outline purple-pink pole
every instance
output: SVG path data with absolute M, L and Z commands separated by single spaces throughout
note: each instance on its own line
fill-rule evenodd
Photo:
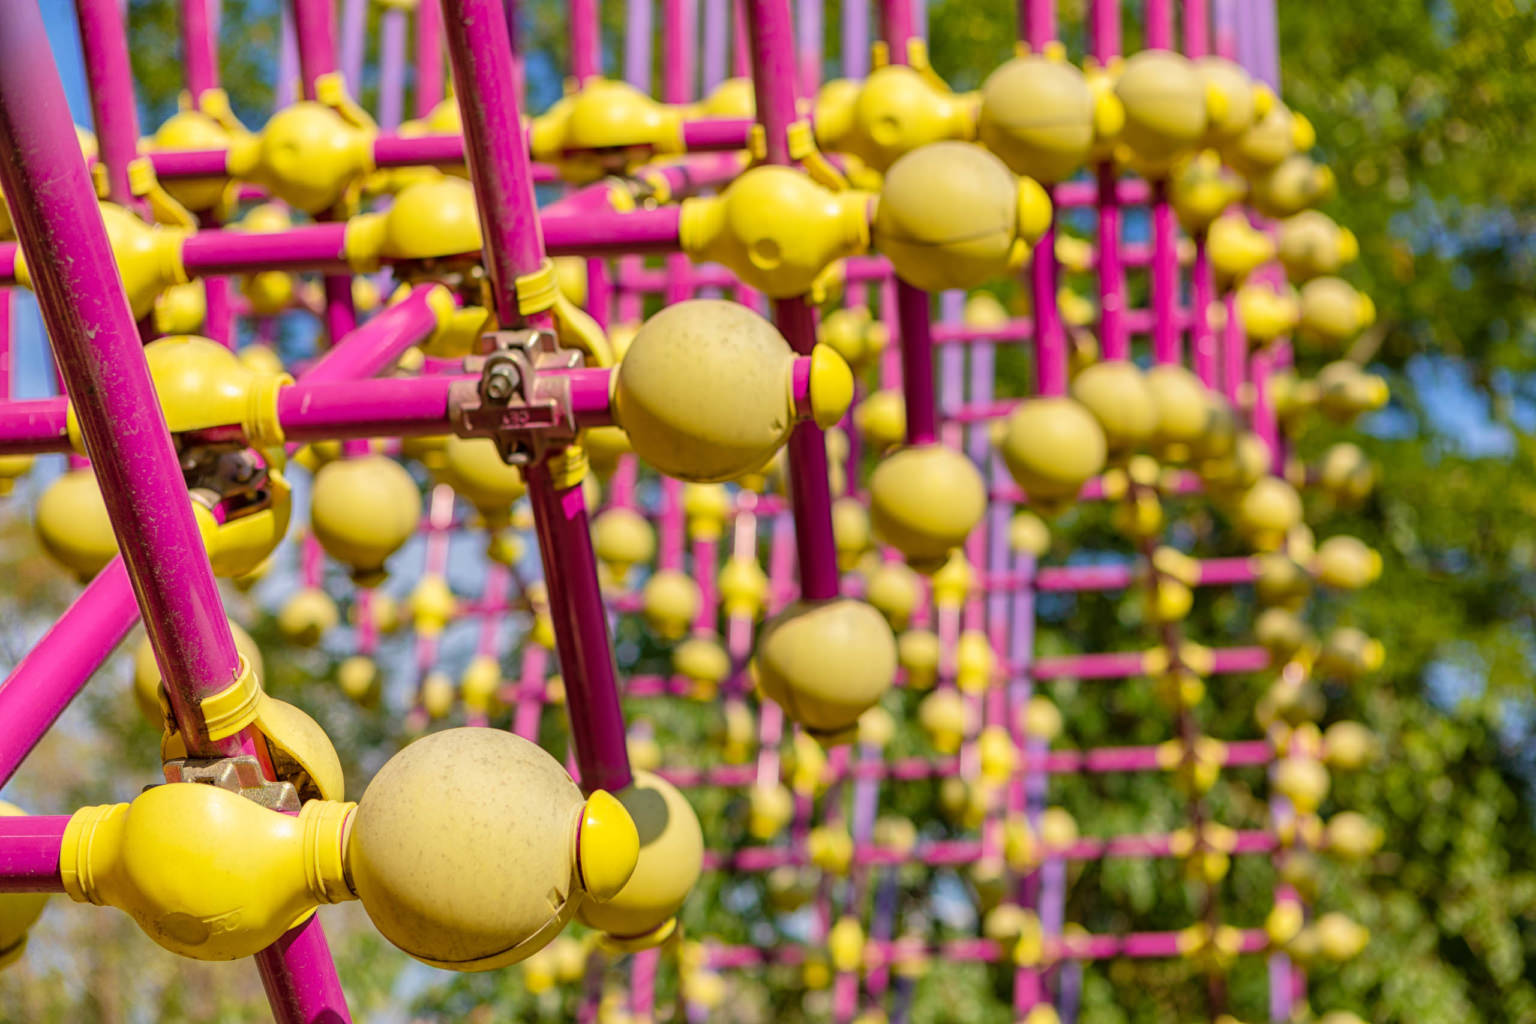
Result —
M 1173 49 L 1173 19 L 1172 0 L 1146 0 L 1145 23 L 1146 47 L 1150 49 Z
M 1152 210 L 1153 248 L 1151 295 L 1153 312 L 1152 335 L 1152 350 L 1154 363 L 1181 363 L 1182 347 L 1176 310 L 1178 298 L 1177 228 L 1174 211 L 1169 201 L 1166 180 L 1154 182 Z
M 106 171 L 109 199 L 128 206 L 135 202 L 129 188 L 128 165 L 137 155 L 139 131 L 122 9 L 116 0 L 76 0 L 83 55 L 101 161 Z
M 1208 55 L 1211 50 L 1208 0 L 1182 0 L 1182 19 L 1184 34 L 1184 47 L 1185 55 L 1194 59 Z
M 291 0 L 292 21 L 297 42 L 298 59 L 304 99 L 315 100 L 315 79 L 336 70 L 336 32 L 332 0 Z
M 499 319 L 505 325 L 549 325 L 548 312 L 525 316 L 519 311 L 515 280 L 544 266 L 545 255 L 520 115 L 520 100 L 513 90 L 511 43 L 499 0 L 443 0 L 448 48 L 464 123 L 466 153 L 480 208 L 487 264 Z M 564 678 L 577 762 L 584 788 L 618 790 L 630 785 L 631 773 L 615 663 L 599 588 L 587 514 L 580 484 L 558 484 L 545 463 L 530 467 L 526 473 Z
M 1116 171 L 1112 161 L 1106 161 L 1097 168 L 1100 329 L 1101 356 L 1105 359 L 1129 359 L 1129 337 L 1124 320 L 1126 293 L 1125 275 L 1121 262 L 1120 239 L 1120 208 Z M 1091 56 L 1102 65 L 1119 54 L 1121 43 L 1119 0 L 1091 0 L 1089 19 Z
M 430 301 L 437 285 L 417 286 L 405 299 L 386 308 L 366 324 L 345 335 L 304 373 L 305 383 L 333 380 L 359 379 L 370 377 L 386 368 L 408 349 L 431 335 L 438 322 Z
M 59 871 L 59 860 L 63 837 L 71 815 L 29 816 L 0 817 L 0 893 L 47 892 L 63 892 Z
M 184 56 L 187 67 L 187 85 L 194 101 L 205 91 L 219 87 L 217 35 L 209 9 L 209 0 L 182 0 L 182 35 Z
M 698 33 L 697 28 L 697 0 L 663 0 L 664 52 L 666 56 L 663 69 L 663 99 L 670 103 L 680 103 L 692 98 L 697 72 Z
M 32 3 L 0 4 L 0 179 L 12 209 L 16 232 L 33 270 L 36 295 L 68 391 L 75 401 L 82 431 L 182 735 L 191 753 L 217 757 L 256 751 L 246 733 L 213 742 L 204 734 L 198 700 L 226 689 L 236 678 L 239 660 L 112 255 L 85 165 L 77 156 L 78 147 L 40 13 Z M 304 957 L 288 957 L 275 947 L 260 954 L 275 983 L 274 1009 L 283 1023 L 349 1019 L 317 921 L 310 920 L 291 947 Z M 302 1016 L 283 1012 L 288 1004 L 310 1012 Z
M 0 787 L 5 785 L 25 758 L 140 617 L 122 557 L 116 557 L 94 578 L 0 686 Z
M 360 87 L 366 44 L 366 32 L 368 0 L 343 0 L 341 23 L 340 66 L 349 91 L 356 95 Z
M 824 434 L 813 422 L 802 422 L 794 429 L 788 446 L 792 498 L 802 597 L 813 601 L 837 597 L 839 582 L 831 520 L 831 499 Z M 782 165 L 791 164 L 787 130 L 796 117 L 794 77 L 795 40 L 791 24 L 789 0 L 744 0 L 738 13 L 745 15 L 758 117 L 766 139 L 765 163 Z M 791 346 L 799 353 L 808 354 L 815 345 L 815 312 L 802 297 L 774 301 L 775 322 Z
M 415 112 L 417 117 L 424 117 L 442 101 L 444 92 L 444 75 L 442 55 L 442 26 L 440 5 L 432 0 L 417 3 L 416 9 Z
M 399 126 L 404 106 L 404 73 L 407 23 L 405 10 L 394 7 L 386 7 L 381 15 L 379 108 L 379 126 L 386 131 L 392 131 Z
M 598 0 L 571 0 L 569 8 L 569 21 L 572 73 L 578 84 L 601 74 L 601 42 L 600 38 Z

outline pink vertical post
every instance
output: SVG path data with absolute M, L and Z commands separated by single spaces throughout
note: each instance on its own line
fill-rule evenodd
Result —
M 1208 55 L 1211 51 L 1209 10 L 1208 6 L 1209 0 L 1182 0 L 1182 22 L 1184 34 L 1184 54 L 1193 60 Z
M 1155 364 L 1182 362 L 1182 347 L 1177 311 L 1179 276 L 1177 249 L 1177 226 L 1174 212 L 1168 197 L 1168 182 L 1164 179 L 1152 183 L 1152 210 L 1153 253 L 1151 267 L 1152 351 Z
M 869 17 L 868 0 L 844 0 L 842 7 L 842 58 L 843 72 L 846 77 L 857 80 L 867 76 L 870 55 L 869 50 Z
M 239 660 L 111 252 L 85 164 L 79 158 L 66 103 L 39 12 L 32 3 L 0 4 L 0 180 L 12 206 L 16 232 L 33 271 L 35 292 L 62 375 L 76 406 L 82 431 L 165 683 L 173 715 L 191 753 L 214 757 L 256 752 L 246 733 L 213 742 L 206 735 L 198 702 L 229 687 L 239 672 Z M 282 1023 L 350 1020 L 316 917 L 257 957 L 276 1015 Z
M 432 0 L 424 0 L 416 5 L 415 72 L 415 113 L 417 117 L 425 117 L 442 101 L 444 93 L 444 73 L 442 53 L 442 15 L 440 5 Z
M 601 74 L 601 46 L 598 14 L 598 0 L 571 0 L 569 20 L 572 72 L 578 84 Z
M 1117 191 L 1117 174 L 1112 161 L 1106 161 L 1097 168 L 1098 196 L 1098 267 L 1100 318 L 1100 346 L 1103 359 L 1129 359 L 1129 338 L 1124 319 L 1126 295 L 1125 275 L 1121 260 L 1120 239 L 1121 216 Z M 1119 54 L 1121 45 L 1119 0 L 1091 0 L 1089 15 L 1090 54 L 1101 66 Z
M 130 206 L 136 203 L 129 190 L 128 166 L 137 156 L 139 128 L 122 10 L 116 0 L 77 0 L 77 12 L 84 62 L 101 161 L 106 173 L 109 198 L 114 202 Z
M 663 0 L 664 59 L 663 64 L 663 100 L 668 103 L 682 103 L 692 98 L 697 76 L 698 35 L 697 28 L 697 0 Z
M 542 268 L 545 257 L 517 94 L 513 92 L 512 51 L 500 0 L 444 0 L 446 37 L 464 124 L 466 156 L 475 185 L 486 255 L 498 316 L 504 325 L 550 326 L 547 311 L 525 317 L 519 312 L 516 278 Z M 617 674 L 598 582 L 586 508 L 580 484 L 557 483 L 547 464 L 536 464 L 526 472 L 563 673 L 581 784 L 586 788 L 622 789 L 631 782 L 623 717 L 618 695 Z
M 219 79 L 218 71 L 217 36 L 209 8 L 209 0 L 182 0 L 182 35 L 184 56 L 187 68 L 187 84 L 194 101 L 205 91 L 217 87 Z
M 802 597 L 812 600 L 830 599 L 839 593 L 839 580 L 831 522 L 831 499 L 824 434 L 812 421 L 797 424 L 788 443 L 792 505 L 796 534 Z M 795 48 L 788 0 L 743 0 L 750 50 L 758 120 L 764 131 L 766 164 L 790 165 L 788 129 L 797 116 L 793 66 Z M 815 345 L 815 312 L 803 297 L 774 301 L 775 322 L 791 346 L 800 354 L 808 354 Z
M 1067 387 L 1066 335 L 1057 300 L 1059 289 L 1059 270 L 1055 250 L 1056 237 L 1055 190 L 1053 186 L 1045 186 L 1052 208 L 1052 223 L 1031 254 L 1030 280 L 1034 322 L 1035 387 L 1038 395 L 1063 395 Z M 1023 0 L 1020 22 L 1031 50 L 1040 52 L 1057 37 L 1055 0 Z
M 291 0 L 292 22 L 297 43 L 298 60 L 304 99 L 316 99 L 315 83 L 318 78 L 336 70 L 336 36 L 333 3 L 329 0 Z
M 1172 0 L 1146 0 L 1145 21 L 1146 49 L 1173 49 L 1173 17 Z
M 384 131 L 394 131 L 401 123 L 404 100 L 404 73 L 407 23 L 405 10 L 391 6 L 384 9 L 381 16 L 379 106 L 379 126 Z
M 356 95 L 360 87 L 366 48 L 368 0 L 342 0 L 340 67 L 349 92 Z
M 799 86 L 802 94 L 814 95 L 821 83 L 822 50 L 824 29 L 822 0 L 799 0 L 797 10 Z

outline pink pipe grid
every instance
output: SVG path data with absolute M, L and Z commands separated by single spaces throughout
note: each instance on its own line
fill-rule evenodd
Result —
M 597 0 L 571 5 L 572 91 L 548 113 L 522 117 L 522 56 L 497 0 L 443 0 L 383 14 L 377 120 L 351 100 L 366 53 L 362 4 L 291 0 L 282 62 L 303 86 L 258 134 L 233 125 L 219 84 L 216 4 L 182 0 L 188 87 L 205 122 L 191 145 L 167 127 L 141 156 L 122 16 L 113 0 L 78 0 L 96 134 L 82 161 L 32 0 L 0 11 L 0 173 L 16 242 L 0 242 L 0 283 L 37 292 L 65 397 L 0 401 L 0 455 L 90 454 L 40 496 L 38 529 L 46 549 L 89 585 L 0 688 L 0 778 L 8 779 L 141 615 L 159 677 L 134 681 L 189 758 L 167 757 L 168 792 L 208 765 L 254 765 L 234 791 L 306 819 L 370 820 L 323 785 L 324 756 L 296 751 L 228 627 L 214 577 L 294 572 L 300 586 L 274 615 L 287 641 L 331 652 L 346 693 L 399 715 L 409 736 L 456 721 L 537 742 L 548 706 L 567 711 L 566 784 L 580 784 L 591 839 L 561 847 L 588 939 L 512 934 L 496 965 L 529 957 L 527 980 L 557 972 L 577 1020 L 599 1020 L 616 984 L 630 1013 L 656 1018 L 658 972 L 675 973 L 681 1016 L 728 1020 L 722 993 L 775 965 L 794 965 L 833 1021 L 907 1020 L 927 960 L 1011 964 L 1013 1015 L 1034 1024 L 1077 1019 L 1086 961 L 1183 957 L 1215 978 L 1235 956 L 1268 957 L 1267 1019 L 1290 1020 L 1307 995 L 1299 951 L 1318 922 L 1282 877 L 1293 858 L 1350 845 L 1318 817 L 1329 770 L 1359 766 L 1359 736 L 1308 722 L 1308 679 L 1352 680 L 1380 662 L 1373 640 L 1345 627 L 1316 640 L 1297 612 L 1312 586 L 1345 591 L 1370 582 L 1380 559 L 1347 536 L 1315 541 L 1295 487 L 1359 489 L 1362 472 L 1301 465 L 1285 447 L 1289 424 L 1314 410 L 1341 420 L 1381 403 L 1379 381 L 1341 361 L 1300 379 L 1289 337 L 1337 341 L 1352 328 L 1286 283 L 1332 274 L 1288 255 L 1287 234 L 1324 189 L 1305 174 L 1304 123 L 1274 97 L 1274 17 L 1264 3 L 1147 2 L 1144 54 L 1119 61 L 1122 11 L 1115 0 L 1087 5 L 1088 74 L 1113 76 L 1096 92 L 1067 60 L 1051 0 L 1020 0 L 1019 31 L 1032 52 L 999 69 L 975 97 L 953 96 L 928 67 L 920 10 L 906 0 L 843 4 L 844 82 L 823 85 L 821 9 L 813 2 L 670 0 L 627 4 L 626 87 L 606 78 Z M 454 960 L 388 931 L 388 893 L 354 880 L 351 863 L 340 892 L 310 880 L 292 929 L 183 955 L 255 959 L 278 1021 L 350 1020 L 314 904 L 358 897 L 391 941 L 436 967 Z M 193 911 L 123 887 L 90 895 L 79 879 L 126 868 L 80 845 L 92 810 L 0 819 L 0 893 L 64 892 L 147 919 Z M 1080 865 L 1111 857 L 1173 860 L 1198 894 L 1184 929 L 1089 935 L 1064 918 Z M 1092 682 L 1155 694 L 1169 732 L 1157 744 L 1073 749 L 1060 705 Z M 1059 785 L 1111 773 L 1158 773 L 1179 796 L 1186 823 L 1163 832 L 1093 835 L 1093 804 Z M 752 877 L 782 918 L 770 946 L 721 940 L 688 892 L 701 871 Z M 1010 211 L 991 253 L 936 233 L 926 204 L 1001 181 Z M 1217 895 L 1234 856 L 1274 863 L 1276 911 L 1264 922 L 1225 923 Z M 970 888 L 975 939 L 915 933 L 900 907 L 957 874 Z M 1064 142 L 1018 118 L 1037 77 L 1087 103 L 1084 142 Z M 1205 736 L 1201 706 L 1226 698 L 1225 676 L 1265 679 L 1255 737 Z M 261 340 L 230 356 L 240 322 L 268 338 L 279 315 L 313 322 L 317 352 L 289 378 Z M 1109 601 L 1131 609 L 1121 651 L 1076 650 L 1063 625 L 1080 603 Z M 102 509 L 97 537 L 44 516 L 50 491 L 94 478 Z M 289 525 L 289 474 L 312 476 L 300 568 L 267 568 Z M 1195 639 L 1208 596 L 1236 587 L 1255 611 L 1248 628 Z M 1173 547 L 1167 523 L 1215 506 L 1232 536 L 1202 552 Z M 1230 777 L 1268 794 L 1266 816 L 1218 822 L 1210 794 Z M 938 783 L 934 822 L 881 814 L 899 788 Z M 1132 551 L 1063 553 L 1073 533 L 1108 525 Z M 730 793 L 722 818 L 698 822 L 683 791 Z M 890 97 L 933 118 L 870 129 Z M 407 34 L 414 33 L 415 121 L 403 123 Z M 647 98 L 653 32 L 663 47 L 662 103 Z M 304 131 L 324 139 L 300 169 L 281 156 Z M 366 854 L 322 838 L 314 870 Z M 375 313 L 363 290 L 381 272 L 401 286 Z M 566 976 L 551 966 L 576 947 L 597 966 Z M 473 928 L 449 894 L 437 928 Z M 425 554 L 412 586 L 401 549 L 415 536 Z M 1028 373 L 1000 369 L 1014 345 L 1028 346 Z M 1195 97 L 1178 110 L 1156 98 L 1170 82 Z M 977 286 L 1013 280 L 1014 310 Z M 210 836 L 209 863 L 227 855 L 238 834 Z M 1211 1019 L 1236 1010 L 1213 982 Z M 535 183 L 569 186 L 539 209 Z M 164 298 L 200 288 L 190 314 Z M 445 52 L 459 102 L 443 98 Z M 396 629 L 411 653 L 390 663 Z M 284 785 L 307 802 L 270 803 Z M 481 535 L 484 555 L 452 541 Z

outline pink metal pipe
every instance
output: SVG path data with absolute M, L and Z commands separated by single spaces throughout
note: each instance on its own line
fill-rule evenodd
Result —
M 1208 0 L 1182 0 L 1182 21 L 1184 33 L 1184 54 L 1192 59 L 1207 56 L 1210 52 L 1210 26 Z
M 912 445 L 932 444 L 937 440 L 937 416 L 930 298 L 927 292 L 898 280 L 896 286 L 899 335 L 902 363 L 902 388 L 907 416 L 907 444 Z
M 137 205 L 129 189 L 128 164 L 137 157 L 139 131 L 122 9 L 116 0 L 75 0 L 84 61 L 101 161 L 106 169 L 109 199 L 120 204 Z
M 5 785 L 28 754 L 139 619 L 139 611 L 123 560 L 114 556 L 0 685 L 0 787 Z
M 112 256 L 86 168 L 75 156 L 78 146 L 38 9 L 30 3 L 0 4 L 0 178 L 12 208 L 18 238 L 31 259 L 39 305 L 69 393 L 78 400 L 81 428 L 166 686 L 173 714 L 190 752 L 214 757 L 257 752 L 247 733 L 212 742 L 203 731 L 198 701 L 231 685 L 240 663 Z M 317 920 L 258 956 L 275 1012 L 282 1024 L 350 1020 Z
M 1176 311 L 1178 296 L 1177 228 L 1174 211 L 1168 198 L 1166 181 L 1158 181 L 1153 187 L 1152 226 L 1153 231 L 1152 294 L 1152 350 L 1154 363 L 1182 363 L 1182 348 Z
M 569 7 L 569 27 L 572 75 L 579 85 L 601 74 L 601 47 L 598 0 L 571 0 Z
M 386 308 L 366 324 L 345 335 L 304 372 L 304 383 L 309 384 L 334 380 L 356 380 L 371 377 L 388 367 L 408 349 L 429 337 L 437 326 L 437 318 L 430 301 L 438 286 L 424 285 L 415 288 L 405 299 Z
M 421 2 L 416 5 L 415 111 L 417 117 L 425 117 L 443 100 L 444 82 L 441 33 L 441 8 L 437 2 Z
M 21 245 L 28 254 L 38 300 L 68 393 L 76 397 L 81 427 L 172 698 L 173 711 L 191 749 L 215 755 L 238 753 L 243 748 L 235 738 L 211 743 L 203 735 L 196 700 L 222 690 L 235 680 L 238 658 L 187 498 L 187 493 L 119 280 L 87 171 L 76 155 L 73 127 L 36 8 L 31 4 L 0 4 L 0 169 Z
M 0 404 L 0 455 L 33 454 L 70 451 L 70 447 L 66 429 L 67 399 L 61 396 L 53 398 L 15 401 Z
M 187 273 L 192 276 L 229 275 L 271 270 L 307 271 L 324 270 L 344 271 L 349 269 L 344 255 L 346 225 L 341 223 L 305 225 L 271 233 L 244 232 L 232 229 L 200 231 L 188 236 L 183 243 L 182 258 Z
M 336 70 L 337 49 L 336 44 L 335 14 L 332 0 L 291 0 L 292 21 L 295 32 L 304 99 L 316 99 L 315 84 L 317 79 Z
M 831 520 L 831 497 L 824 435 L 814 423 L 802 422 L 792 433 L 788 448 L 792 498 L 802 597 L 811 600 L 830 599 L 839 594 L 839 582 Z M 746 22 L 758 121 L 765 135 L 765 163 L 780 165 L 791 164 L 787 131 L 797 115 L 794 82 L 795 38 L 791 24 L 789 0 L 744 0 L 737 12 Z M 809 354 L 815 343 L 815 312 L 803 298 L 777 300 L 774 304 L 775 322 L 791 346 L 800 354 Z
M 70 815 L 28 816 L 0 817 L 0 893 L 45 892 L 64 892 L 59 870 L 59 861 L 64 833 L 71 819 Z
M 549 326 L 548 313 L 526 317 L 519 311 L 515 281 L 544 265 L 545 252 L 521 122 L 519 97 L 512 91 L 512 49 L 500 0 L 443 0 L 447 42 L 463 119 L 468 161 L 476 192 L 484 234 L 485 256 L 499 320 L 505 325 Z M 567 694 L 567 705 L 581 784 L 587 789 L 621 790 L 632 781 L 616 668 L 596 571 L 587 513 L 580 485 L 557 484 L 546 464 L 538 464 L 526 473 Z
M 187 68 L 187 87 L 195 103 L 202 93 L 219 86 L 217 40 L 216 29 L 209 10 L 209 0 L 181 0 L 182 19 L 181 24 L 184 60 Z

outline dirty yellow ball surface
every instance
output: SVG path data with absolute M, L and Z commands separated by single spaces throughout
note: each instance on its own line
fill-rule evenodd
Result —
M 963 543 L 985 512 L 986 488 L 980 473 L 967 457 L 951 448 L 932 444 L 901 448 L 884 459 L 875 469 L 869 480 L 871 524 L 877 534 L 921 569 L 937 568 L 953 548 Z M 934 495 L 944 495 L 945 501 L 934 501 Z
M 1020 403 L 1005 421 L 1000 451 L 1010 473 L 1031 499 L 1046 502 L 1059 502 L 1075 498 L 1083 484 L 1104 468 L 1107 454 L 1106 436 L 1099 422 L 1084 405 L 1071 398 L 1056 396 L 1028 399 Z
M 1034 54 L 1012 59 L 995 70 L 983 83 L 977 133 L 982 143 L 1005 162 L 1012 171 L 1044 183 L 1056 183 L 1068 178 L 1086 162 L 1094 142 L 1094 99 L 1082 72 L 1071 64 Z
M 345 458 L 325 464 L 316 475 L 311 498 L 311 521 L 316 538 L 331 557 L 349 566 L 360 584 L 375 585 L 383 579 L 385 561 L 413 536 L 421 519 L 421 493 L 405 467 L 387 456 L 369 455 L 356 458 Z
M 68 471 L 50 483 L 39 498 L 34 511 L 34 524 L 39 541 L 50 556 L 84 583 L 97 574 L 118 552 L 116 539 L 93 471 L 88 466 Z
M 756 469 L 767 461 L 787 439 L 795 421 L 789 390 L 794 357 L 788 343 L 768 321 L 744 306 L 720 300 L 702 299 L 673 304 L 649 319 L 635 337 L 619 366 L 614 385 L 614 416 L 628 434 L 638 456 L 663 473 L 689 481 L 722 482 Z
M 353 816 L 346 844 L 352 884 L 374 924 L 385 937 L 409 954 L 432 965 L 460 971 L 488 970 L 522 960 L 547 944 L 573 916 L 584 895 L 576 851 L 578 830 L 585 831 L 582 793 L 558 762 L 535 744 L 500 729 L 460 728 L 427 735 L 389 760 L 369 784 Z
M 1155 397 L 1139 367 L 1125 359 L 1097 363 L 1086 368 L 1073 378 L 1070 389 L 1072 397 L 1090 412 L 1102 427 L 1108 452 L 1112 454 L 1123 454 L 1143 446 L 1155 436 L 1159 420 Z
M 763 627 L 754 656 L 758 683 L 763 693 L 784 707 L 789 716 L 812 733 L 822 737 L 837 738 L 853 729 L 862 713 L 877 702 L 894 682 L 897 664 L 896 645 L 891 629 L 879 612 L 864 602 L 842 598 L 823 602 L 795 602 Z

